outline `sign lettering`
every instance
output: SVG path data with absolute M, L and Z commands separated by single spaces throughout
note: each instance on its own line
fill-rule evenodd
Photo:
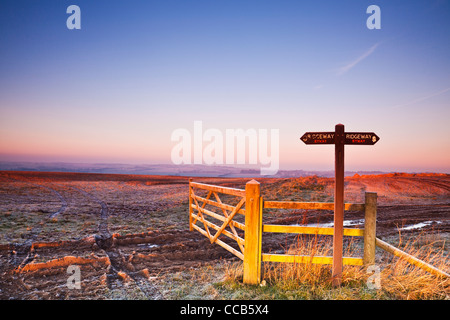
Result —
M 344 144 L 349 145 L 373 145 L 381 139 L 373 132 L 346 132 L 344 138 Z M 306 144 L 335 144 L 335 132 L 306 132 L 300 139 Z

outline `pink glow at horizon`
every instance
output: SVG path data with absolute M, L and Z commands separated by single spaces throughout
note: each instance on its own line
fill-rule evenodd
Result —
M 173 130 L 169 128 L 148 128 L 147 134 L 144 128 L 139 129 L 136 125 L 133 130 L 130 125 L 126 135 L 112 131 L 106 130 L 100 133 L 96 127 L 80 133 L 76 127 L 61 134 L 51 130 L 43 130 L 26 132 L 22 131 L 15 139 L 0 140 L 0 161 L 53 162 L 114 163 L 145 164 L 171 164 L 170 154 L 175 142 L 170 141 L 170 135 Z M 418 140 L 416 144 L 422 144 L 420 151 L 415 148 L 415 143 L 411 142 L 407 147 L 397 145 L 398 141 L 390 140 L 388 135 L 384 135 L 379 130 L 374 130 L 382 138 L 375 146 L 346 146 L 346 170 L 361 171 L 379 170 L 383 171 L 426 172 L 437 172 L 450 173 L 449 167 L 450 149 L 440 147 L 437 142 Z M 332 131 L 329 127 L 314 125 L 297 132 L 285 132 L 280 128 L 280 170 L 292 169 L 315 170 L 333 170 L 334 161 L 334 149 L 333 145 L 313 146 L 304 145 L 298 138 L 305 132 L 311 130 Z M 183 127 L 192 131 L 192 122 Z M 226 126 L 224 125 L 218 129 L 225 131 Z M 346 126 L 346 130 L 357 131 Z M 203 141 L 203 148 L 209 143 Z M 160 139 L 151 139 L 157 135 Z M 234 128 L 243 128 L 241 125 Z M 367 131 L 373 131 L 370 127 Z M 404 152 L 398 152 L 399 148 Z

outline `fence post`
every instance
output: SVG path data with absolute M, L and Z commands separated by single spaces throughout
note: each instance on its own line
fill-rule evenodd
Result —
M 365 217 L 364 240 L 364 249 L 363 262 L 365 266 L 369 266 L 375 264 L 376 234 L 376 225 L 377 203 L 377 193 L 367 192 L 365 194 Z
M 193 202 L 191 192 L 191 186 L 192 178 L 189 178 L 189 227 L 190 231 L 193 231 L 192 222 L 193 222 L 192 219 L 193 208 L 192 207 Z
M 260 193 L 260 183 L 254 180 L 250 180 L 246 185 L 245 228 L 244 262 L 244 271 L 243 282 L 247 284 L 257 284 L 260 282 L 261 272 L 261 251 L 262 229 L 262 209 Z

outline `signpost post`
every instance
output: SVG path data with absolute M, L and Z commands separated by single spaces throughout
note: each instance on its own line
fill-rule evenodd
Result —
M 335 144 L 335 181 L 334 204 L 334 223 L 333 246 L 333 252 L 332 281 L 334 286 L 338 286 L 341 284 L 343 263 L 343 231 L 344 209 L 344 145 L 373 145 L 380 139 L 375 133 L 369 132 L 345 132 L 343 124 L 336 124 L 334 132 L 306 132 L 300 139 L 306 144 Z

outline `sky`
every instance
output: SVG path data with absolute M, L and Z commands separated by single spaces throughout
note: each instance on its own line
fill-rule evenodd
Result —
M 307 131 L 333 131 L 336 124 L 342 123 L 349 132 L 375 132 L 381 140 L 373 146 L 346 146 L 346 170 L 422 172 L 450 172 L 450 0 L 386 1 L 211 0 L 103 1 L 66 0 L 38 1 L 2 0 L 0 4 L 0 161 L 20 161 L 151 164 L 172 163 L 171 151 L 176 144 L 171 138 L 173 132 L 181 127 L 193 133 L 195 121 L 201 121 L 204 129 L 217 129 L 220 133 L 233 128 L 279 130 L 279 169 L 329 170 L 334 168 L 334 149 L 332 145 L 313 146 L 303 144 L 299 138 Z M 71 4 L 81 9 L 81 29 L 68 29 L 66 22 L 72 15 L 66 11 Z M 369 29 L 366 23 L 372 14 L 366 12 L 370 4 L 380 7 L 380 29 Z

